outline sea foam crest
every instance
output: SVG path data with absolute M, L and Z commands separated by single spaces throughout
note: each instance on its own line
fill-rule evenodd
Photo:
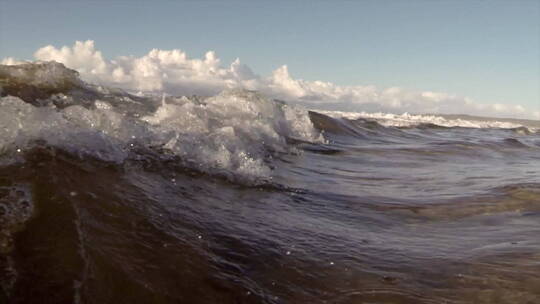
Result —
M 223 175 L 232 180 L 250 183 L 260 183 L 271 179 L 270 160 L 274 154 L 291 152 L 294 148 L 287 143 L 288 137 L 305 141 L 320 142 L 324 139 L 314 128 L 305 109 L 268 99 L 258 93 L 242 90 L 224 91 L 217 96 L 206 98 L 165 97 L 160 101 L 153 97 L 145 97 L 147 102 L 160 104 L 155 110 L 128 115 L 109 102 L 97 98 L 91 106 L 71 105 L 59 109 L 53 102 L 41 102 L 47 106 L 36 107 L 17 97 L 7 96 L 0 99 L 0 154 L 16 153 L 30 147 L 37 139 L 81 156 L 86 155 L 106 161 L 121 163 L 130 157 L 136 147 L 145 147 L 176 156 L 186 164 L 207 173 Z M 48 100 L 66 99 L 63 94 L 54 94 Z
M 295 138 L 310 141 L 322 142 L 322 137 L 313 127 L 305 110 L 267 99 L 260 94 L 243 90 L 225 91 L 217 96 L 208 98 L 201 102 L 194 102 L 186 98 L 174 98 L 168 103 L 163 103 L 153 114 L 143 117 L 142 120 L 148 122 L 154 139 L 161 143 L 170 151 L 190 161 L 198 163 L 207 170 L 211 168 L 222 169 L 232 169 L 243 176 L 270 177 L 269 167 L 263 163 L 267 156 L 275 152 L 288 152 L 290 147 L 287 143 L 287 138 Z

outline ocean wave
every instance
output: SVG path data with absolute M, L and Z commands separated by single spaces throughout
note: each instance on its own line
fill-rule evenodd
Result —
M 452 128 L 456 127 L 469 128 L 484 128 L 513 129 L 519 133 L 529 134 L 538 132 L 537 128 L 523 125 L 518 123 L 499 120 L 488 119 L 484 120 L 478 119 L 464 119 L 460 118 L 452 119 L 436 115 L 416 115 L 407 113 L 401 114 L 379 113 L 353 112 L 331 111 L 317 111 L 331 117 L 342 118 L 346 118 L 350 120 L 367 119 L 375 121 L 380 124 L 387 127 L 409 128 L 410 127 L 443 127 Z
M 301 107 L 270 99 L 254 91 L 240 90 L 226 90 L 217 95 L 209 97 L 200 96 L 182 97 L 160 95 L 155 93 L 134 95 L 118 89 L 89 84 L 79 79 L 77 72 L 55 62 L 42 62 L 0 67 L 0 85 L 2 97 L 0 101 L 0 153 L 4 155 L 0 162 L 25 161 L 20 153 L 32 148 L 36 143 L 50 145 L 82 158 L 89 157 L 122 165 L 127 159 L 141 159 L 151 155 L 174 161 L 187 168 L 226 178 L 231 181 L 252 184 L 269 183 L 272 179 L 276 156 L 306 150 L 323 153 L 340 153 L 343 149 L 324 146 L 328 139 L 335 141 L 334 135 L 344 135 L 358 139 L 360 143 L 395 144 L 424 143 L 419 149 L 456 143 L 434 135 L 430 130 L 449 128 L 473 128 L 509 130 L 520 136 L 534 134 L 537 130 L 513 122 L 454 119 L 430 115 L 337 112 L 333 111 L 308 111 Z M 516 139 L 509 135 L 506 141 L 486 142 L 481 138 L 470 143 L 480 146 L 509 147 L 537 147 L 533 139 Z M 411 127 L 423 132 L 407 132 Z
M 6 67 L 0 72 L 3 95 L 17 95 L 2 97 L 0 101 L 0 150 L 2 154 L 13 155 L 31 147 L 34 142 L 41 141 L 78 155 L 85 155 L 109 162 L 122 163 L 136 147 L 159 149 L 165 154 L 178 157 L 185 165 L 210 174 L 224 175 L 231 180 L 256 184 L 270 180 L 272 154 L 293 152 L 295 148 L 287 143 L 288 138 L 309 142 L 324 142 L 323 137 L 312 125 L 306 110 L 267 98 L 255 92 L 243 90 L 227 90 L 216 96 L 205 98 L 170 97 L 150 95 L 144 96 L 134 96 L 121 91 L 87 84 L 77 78 L 77 73 L 64 67 L 60 64 L 53 62 Z

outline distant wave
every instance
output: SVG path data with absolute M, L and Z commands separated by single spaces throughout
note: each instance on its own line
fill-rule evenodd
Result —
M 463 119 L 459 118 L 455 119 L 450 119 L 437 115 L 416 115 L 407 113 L 401 114 L 377 113 L 355 112 L 329 111 L 318 111 L 324 114 L 333 117 L 341 117 L 353 120 L 360 119 L 367 119 L 375 121 L 384 126 L 400 127 L 401 128 L 432 125 L 442 127 L 485 128 L 515 129 L 518 132 L 537 132 L 538 128 L 523 125 L 514 122 L 492 119 L 488 120 L 468 119 Z

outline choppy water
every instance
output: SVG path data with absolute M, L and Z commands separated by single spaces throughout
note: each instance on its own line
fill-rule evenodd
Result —
M 429 116 L 312 112 L 246 91 L 229 91 L 210 98 L 189 98 L 137 96 L 84 83 L 62 65 L 48 64 L 0 68 L 0 134 L 0 303 L 540 303 L 540 134 L 535 127 L 507 122 L 476 121 Z

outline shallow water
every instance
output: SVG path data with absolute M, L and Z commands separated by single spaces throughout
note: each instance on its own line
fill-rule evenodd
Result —
M 0 233 L 0 303 L 424 303 L 539 303 L 540 295 L 540 135 L 536 129 L 506 123 L 483 125 L 452 120 L 453 126 L 420 116 L 380 117 L 333 117 L 276 102 L 251 92 L 233 91 L 208 99 L 137 97 L 80 84 L 68 91 L 39 94 L 39 103 L 28 93 L 21 97 L 2 97 L 0 104 Z

